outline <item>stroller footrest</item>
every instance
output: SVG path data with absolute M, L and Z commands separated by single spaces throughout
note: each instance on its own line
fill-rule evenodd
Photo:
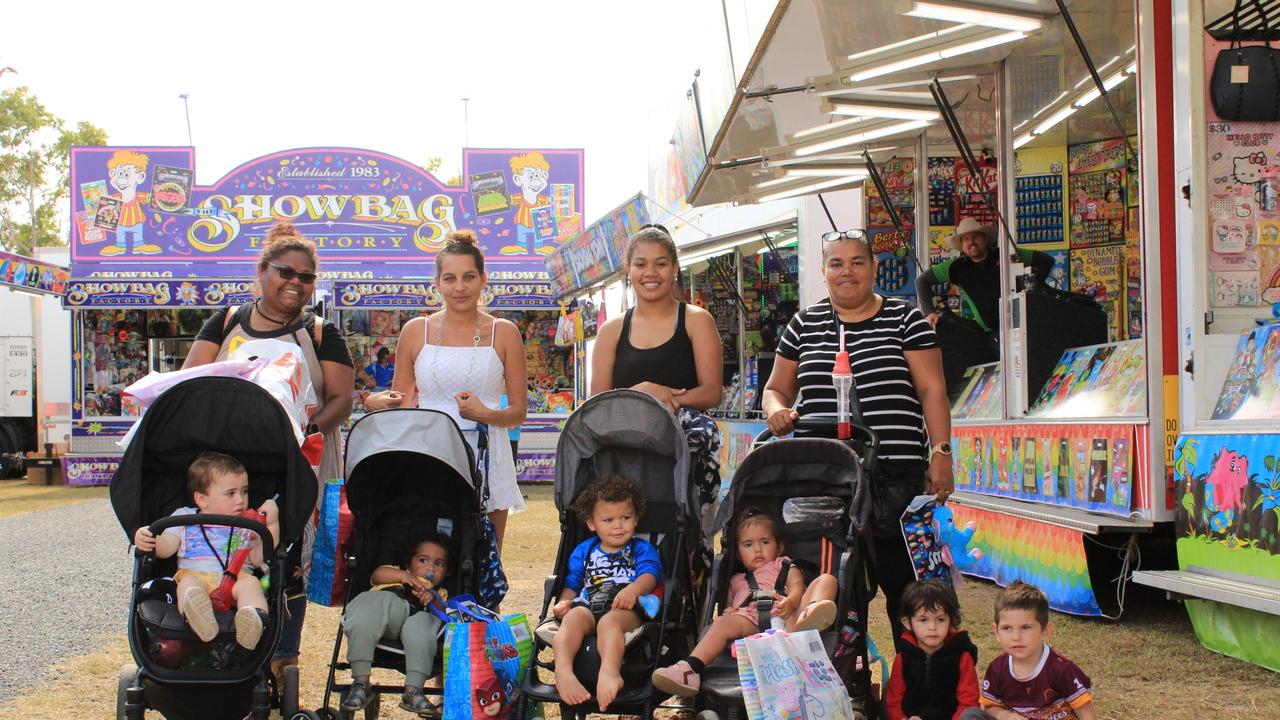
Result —
M 158 631 L 165 636 L 177 639 L 197 640 L 197 637 L 179 611 L 176 605 L 165 600 L 153 599 L 140 602 L 137 607 L 139 619 L 154 631 Z M 215 611 L 214 615 L 218 623 L 218 635 L 231 634 L 235 632 L 233 611 Z

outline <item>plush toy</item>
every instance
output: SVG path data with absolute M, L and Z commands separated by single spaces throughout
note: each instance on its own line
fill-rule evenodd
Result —
M 934 511 L 935 535 L 942 547 L 946 563 L 959 572 L 969 570 L 984 556 L 978 548 L 969 549 L 968 545 L 975 532 L 974 523 L 969 521 L 963 529 L 957 529 L 952 511 L 944 505 L 939 505 Z

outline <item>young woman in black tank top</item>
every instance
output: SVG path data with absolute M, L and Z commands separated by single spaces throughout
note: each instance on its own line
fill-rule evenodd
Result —
M 591 395 L 617 388 L 631 388 L 650 394 L 676 412 L 683 406 L 703 411 L 718 406 L 722 395 L 723 363 L 722 346 L 713 318 L 705 310 L 679 301 L 674 292 L 679 271 L 674 243 L 665 231 L 653 226 L 645 226 L 633 237 L 629 245 L 626 258 L 630 282 L 636 294 L 636 306 L 622 317 L 609 320 L 600 330 L 593 350 L 591 372 Z

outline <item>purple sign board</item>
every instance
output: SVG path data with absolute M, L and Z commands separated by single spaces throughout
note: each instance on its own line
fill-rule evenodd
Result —
M 556 454 L 552 452 L 521 452 L 516 460 L 517 479 L 519 483 L 554 483 Z
M 78 147 L 71 150 L 72 272 L 81 277 L 189 266 L 186 277 L 225 276 L 242 263 L 245 277 L 251 275 L 268 228 L 279 219 L 288 219 L 317 244 L 325 272 L 356 277 L 429 277 L 431 259 L 453 229 L 474 227 L 491 271 L 545 273 L 545 256 L 581 230 L 583 210 L 583 150 L 464 149 L 462 186 L 448 186 L 417 165 L 383 153 L 349 148 L 308 148 L 283 151 L 248 161 L 208 187 L 195 185 L 193 148 L 139 147 Z
M 242 279 L 193 279 L 148 277 L 132 279 L 125 278 L 89 279 L 74 278 L 68 284 L 62 303 L 68 308 L 95 307 L 187 308 L 236 306 L 254 301 L 253 281 Z
M 120 464 L 121 456 L 65 456 L 61 457 L 62 475 L 66 485 L 75 486 L 88 486 L 109 485 L 111 479 Z
M 8 286 L 23 290 L 52 294 L 61 294 L 65 291 L 68 278 L 68 268 L 22 256 L 0 251 L 0 286 Z

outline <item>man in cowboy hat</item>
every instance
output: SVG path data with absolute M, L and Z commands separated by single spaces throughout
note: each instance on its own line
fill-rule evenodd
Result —
M 934 302 L 933 286 L 943 284 L 954 284 L 959 288 L 965 303 L 969 305 L 975 320 L 987 333 L 998 327 L 1000 292 L 1000 272 L 996 252 L 997 233 L 994 225 L 983 225 L 973 218 L 963 218 L 951 238 L 952 247 L 961 253 L 959 257 L 941 262 L 917 278 L 917 292 L 921 310 L 927 313 L 927 319 L 935 324 L 939 315 Z M 1023 265 L 1030 265 L 1038 283 L 1045 283 L 1053 268 L 1054 258 L 1046 253 L 1018 247 L 1017 253 Z

